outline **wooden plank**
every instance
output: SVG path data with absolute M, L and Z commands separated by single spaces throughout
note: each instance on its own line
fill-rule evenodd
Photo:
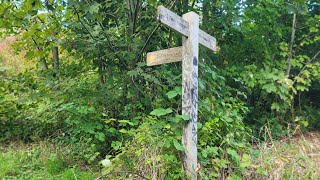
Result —
M 182 61 L 182 48 L 181 46 L 179 47 L 171 48 L 163 50 L 155 51 L 156 52 L 151 52 L 147 53 L 147 66 L 151 66 L 168 63 Z
M 169 27 L 185 36 L 188 36 L 188 22 L 173 12 L 163 6 L 158 6 L 158 14 L 157 19 L 161 22 Z
M 199 43 L 212 50 L 215 51 L 217 50 L 216 45 L 216 39 L 210 35 L 200 29 L 199 30 Z
M 159 6 L 158 9 L 158 20 L 170 28 L 178 32 L 187 37 L 188 37 L 189 31 L 189 26 L 188 22 L 173 12 L 166 8 L 162 6 Z M 205 32 L 201 30 L 199 30 L 199 43 L 210 49 L 214 51 L 216 51 L 216 39 L 210 35 Z
M 197 174 L 196 170 L 197 166 L 197 122 L 198 100 L 198 72 L 199 32 L 199 17 L 195 12 L 190 12 L 183 15 L 183 19 L 185 19 L 189 24 L 189 31 L 188 38 L 184 37 L 183 36 L 182 54 L 183 59 L 182 62 L 182 114 L 190 117 L 190 120 L 184 124 L 183 128 L 182 143 L 185 149 L 183 156 L 183 166 L 186 173 L 190 176 L 192 180 L 197 179 Z

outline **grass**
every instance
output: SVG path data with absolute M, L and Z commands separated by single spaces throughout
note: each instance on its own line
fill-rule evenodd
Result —
M 73 179 L 90 180 L 97 177 L 96 170 L 92 170 L 93 166 L 89 167 L 82 163 L 74 160 L 75 158 L 70 155 L 70 148 L 53 144 L 48 142 L 41 142 L 34 144 L 25 144 L 17 142 L 8 145 L 4 144 L 0 144 L 0 180 L 19 179 L 38 180 L 42 179 L 49 180 L 54 179 L 69 180 Z M 248 171 L 244 178 L 247 179 L 320 179 L 320 132 L 308 132 L 308 133 L 297 135 L 291 138 L 287 138 L 277 141 L 271 141 L 259 144 L 255 148 L 256 153 L 252 159 L 253 166 L 261 169 L 260 173 L 253 169 Z
M 35 144 L 27 145 L 20 143 L 14 143 L 8 146 L 4 145 L 0 145 L 0 179 L 4 180 L 11 179 L 24 179 L 37 180 L 44 179 L 48 180 L 59 179 L 93 179 L 93 172 L 87 167 L 78 165 L 69 157 L 64 153 L 68 151 L 67 148 L 63 147 L 55 146 L 49 143 L 45 142 Z
M 264 143 L 258 146 L 259 154 L 255 160 L 256 166 L 262 167 L 266 170 L 267 176 L 264 176 L 263 179 L 320 179 L 320 132 L 308 132 L 308 133 L 296 135 L 295 137 L 291 138 L 286 138 L 278 141 L 274 141 L 270 143 Z M 259 178 L 256 175 L 255 178 Z

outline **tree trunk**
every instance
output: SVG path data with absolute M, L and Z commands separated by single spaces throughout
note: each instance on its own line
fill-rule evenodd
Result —
M 58 47 L 56 46 L 54 46 L 52 50 L 53 58 L 53 66 L 54 76 L 58 76 L 59 68 L 59 56 Z
M 40 60 L 42 66 L 44 70 L 48 70 L 48 66 L 46 61 L 44 57 L 41 57 Z
M 286 75 L 288 76 L 290 75 L 291 65 L 291 61 L 293 52 L 292 52 L 294 41 L 295 36 L 296 22 L 296 15 L 294 12 L 293 16 L 292 27 L 291 39 L 289 51 L 289 55 L 287 61 L 287 66 Z

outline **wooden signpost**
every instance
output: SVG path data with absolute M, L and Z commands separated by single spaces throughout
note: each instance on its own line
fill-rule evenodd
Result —
M 197 179 L 197 122 L 198 100 L 198 45 L 199 43 L 216 52 L 216 39 L 203 31 L 199 29 L 199 15 L 193 12 L 188 12 L 181 17 L 162 6 L 158 6 L 158 20 L 162 23 L 183 35 L 182 46 L 148 53 L 147 56 L 147 65 L 150 66 L 173 62 L 182 61 L 182 114 L 190 117 L 190 119 L 183 127 L 182 143 L 185 150 L 183 158 L 183 167 L 187 174 L 193 179 Z

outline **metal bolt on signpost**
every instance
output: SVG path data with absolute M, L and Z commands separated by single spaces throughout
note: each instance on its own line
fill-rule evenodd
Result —
M 147 65 L 150 66 L 174 62 L 182 61 L 182 114 L 190 117 L 190 120 L 184 124 L 183 129 L 182 143 L 185 150 L 183 157 L 183 167 L 186 173 L 193 179 L 197 179 L 197 122 L 198 100 L 198 45 L 199 43 L 216 52 L 216 39 L 203 31 L 199 27 L 199 15 L 194 12 L 188 12 L 181 17 L 162 6 L 158 6 L 158 20 L 167 26 L 183 35 L 182 47 L 178 47 L 147 53 Z

